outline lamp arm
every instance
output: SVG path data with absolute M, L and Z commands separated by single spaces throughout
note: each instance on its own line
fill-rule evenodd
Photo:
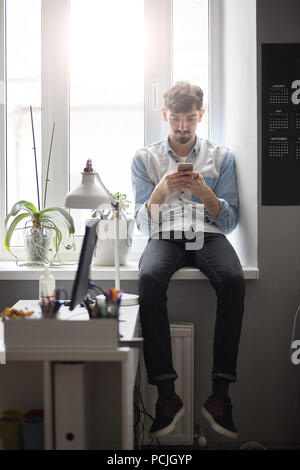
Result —
M 96 177 L 98 182 L 102 188 L 103 188 L 107 195 L 113 207 L 117 208 L 118 203 L 115 202 L 115 201 L 106 187 L 102 181 L 98 173 L 96 172 L 95 171 L 95 175 Z

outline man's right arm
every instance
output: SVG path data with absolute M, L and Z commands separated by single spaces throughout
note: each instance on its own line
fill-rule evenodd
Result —
M 143 233 L 147 235 L 151 234 L 153 229 L 157 231 L 160 219 L 162 206 L 167 195 L 177 191 L 183 188 L 186 182 L 189 184 L 191 171 L 181 172 L 174 170 L 169 171 L 164 175 L 156 186 L 154 184 L 150 178 L 140 155 L 137 152 L 132 161 L 131 170 L 133 191 L 135 202 L 135 209 L 134 216 L 138 229 Z
M 160 187 L 156 186 L 152 193 L 150 198 L 146 204 L 147 210 L 153 221 L 158 222 L 160 217 L 159 215 L 160 213 L 159 206 L 160 206 L 164 203 L 165 197 L 165 196 L 162 192 Z
M 134 217 L 139 230 L 146 235 L 151 235 L 151 231 L 154 227 L 153 224 L 158 227 L 159 221 L 151 220 L 150 213 L 152 203 L 160 204 L 159 200 L 159 191 L 156 191 L 155 185 L 149 176 L 140 155 L 137 153 L 133 158 L 131 168 L 132 185 L 135 205 L 134 212 Z

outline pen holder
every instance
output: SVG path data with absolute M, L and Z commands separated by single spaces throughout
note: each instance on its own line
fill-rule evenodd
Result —
M 114 318 L 119 319 L 119 310 L 121 302 L 122 294 L 123 291 L 119 291 L 115 289 L 111 289 L 105 293 L 105 295 L 102 294 L 97 296 L 96 297 L 95 314 L 95 318 Z

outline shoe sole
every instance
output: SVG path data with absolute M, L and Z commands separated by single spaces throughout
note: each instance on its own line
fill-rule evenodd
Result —
M 166 427 L 162 429 L 151 433 L 149 431 L 149 435 L 150 439 L 153 439 L 162 437 L 169 434 L 170 433 L 174 430 L 179 419 L 183 416 L 185 411 L 183 406 L 176 414 L 174 417 L 172 422 Z
M 216 423 L 213 417 L 204 406 L 201 409 L 201 413 L 205 419 L 209 422 L 212 429 L 218 433 L 226 437 L 233 439 L 237 439 L 239 433 L 235 433 L 224 428 L 220 425 Z

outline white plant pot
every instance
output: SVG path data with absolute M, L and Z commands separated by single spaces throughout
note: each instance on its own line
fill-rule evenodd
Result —
M 93 263 L 95 265 L 110 266 L 115 266 L 115 246 L 114 225 L 115 221 L 112 219 L 107 220 L 100 220 L 98 228 L 98 241 L 94 252 Z M 132 235 L 134 227 L 134 219 L 119 219 L 119 261 L 120 265 L 126 265 L 131 251 L 132 241 Z

